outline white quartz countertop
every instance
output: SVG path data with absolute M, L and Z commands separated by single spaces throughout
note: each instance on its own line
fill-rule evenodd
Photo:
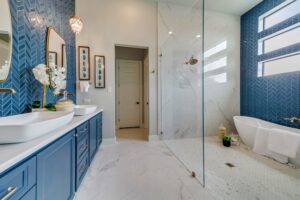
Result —
M 53 142 L 67 133 L 86 121 L 95 116 L 99 113 L 103 112 L 103 109 L 97 109 L 97 111 L 91 114 L 83 116 L 74 116 L 74 117 L 70 123 L 65 126 L 58 129 L 40 137 L 25 143 L 15 144 L 10 144 L 0 145 L 0 174 L 1 174 L 16 164 L 37 152 L 49 144 Z

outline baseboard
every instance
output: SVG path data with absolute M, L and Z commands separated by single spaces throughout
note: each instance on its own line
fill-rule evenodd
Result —
M 116 137 L 112 138 L 104 138 L 102 142 L 102 145 L 107 146 L 108 145 L 112 145 L 116 144 Z
M 148 137 L 148 141 L 159 141 L 160 139 L 158 135 L 149 135 Z

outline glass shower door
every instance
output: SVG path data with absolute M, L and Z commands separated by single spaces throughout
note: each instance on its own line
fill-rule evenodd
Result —
M 204 185 L 204 172 L 203 111 L 203 89 L 202 67 L 203 13 L 203 0 L 197 1 L 186 1 L 179 3 L 172 3 L 160 1 L 158 4 L 158 36 L 159 64 L 160 114 L 159 125 L 161 136 L 165 143 L 174 154 L 197 179 Z

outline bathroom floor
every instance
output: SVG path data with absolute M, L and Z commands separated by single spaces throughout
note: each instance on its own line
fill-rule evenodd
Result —
M 180 200 L 187 199 L 191 200 L 212 199 L 208 193 L 195 178 L 192 178 L 184 166 L 172 153 L 165 143 L 160 141 L 151 142 L 141 141 L 119 140 L 116 145 L 106 146 L 102 147 L 99 151 L 80 187 L 75 197 L 75 200 Z
M 264 200 L 300 200 L 300 170 L 291 167 L 261 156 L 254 153 L 246 149 L 246 147 L 242 145 L 229 148 L 224 148 L 217 137 L 205 137 L 205 154 L 206 190 L 216 199 L 241 200 L 255 199 Z M 166 144 L 177 157 L 191 170 L 196 171 L 200 176 L 202 167 L 200 159 L 202 157 L 200 147 L 201 142 L 200 138 L 195 138 L 191 139 L 182 139 L 165 141 Z M 227 162 L 230 166 L 226 165 Z
M 118 141 L 121 140 L 126 139 L 131 140 L 135 140 L 148 141 L 148 129 L 140 128 L 131 128 L 127 129 L 120 129 L 116 130 L 116 137 Z

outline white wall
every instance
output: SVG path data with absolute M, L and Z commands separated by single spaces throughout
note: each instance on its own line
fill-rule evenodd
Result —
M 93 57 L 96 53 L 106 56 L 106 89 L 96 89 L 92 86 L 89 94 L 82 94 L 78 89 L 77 96 L 77 103 L 82 103 L 85 95 L 91 99 L 91 104 L 96 104 L 104 108 L 103 129 L 103 138 L 111 138 L 115 137 L 115 45 L 130 45 L 140 47 L 149 47 L 149 106 L 150 114 L 149 124 L 150 129 L 149 131 L 151 135 L 157 135 L 157 75 L 156 71 L 157 61 L 157 7 L 155 1 L 127 0 L 91 0 L 87 1 L 81 0 L 76 0 L 76 14 L 80 16 L 84 23 L 83 31 L 77 37 L 77 45 L 83 45 L 90 46 L 91 50 L 91 65 L 94 65 Z M 91 77 L 93 82 L 94 75 L 92 72 Z M 154 70 L 156 73 L 150 73 Z M 92 68 L 91 72 L 95 70 Z

